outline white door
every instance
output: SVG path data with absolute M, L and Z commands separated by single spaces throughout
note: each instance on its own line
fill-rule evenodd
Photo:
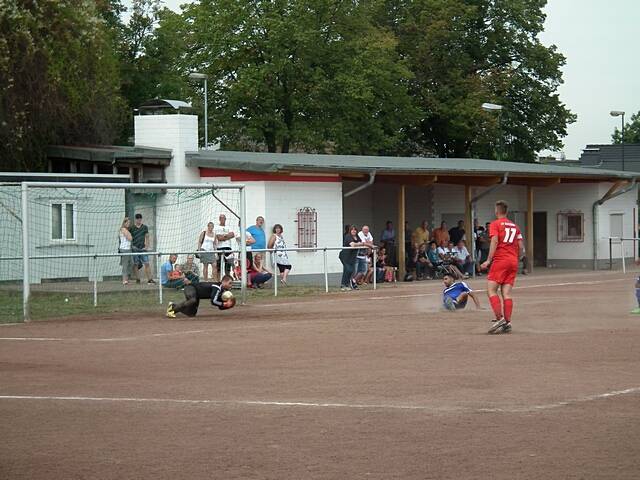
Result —
M 623 215 L 625 214 L 619 213 L 610 214 L 610 236 L 612 237 L 623 238 Z

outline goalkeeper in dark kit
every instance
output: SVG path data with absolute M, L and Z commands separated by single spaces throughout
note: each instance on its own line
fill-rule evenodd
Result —
M 225 275 L 220 282 L 200 282 L 196 284 L 188 285 L 184 288 L 185 301 L 177 304 L 170 302 L 167 309 L 166 315 L 170 318 L 176 318 L 177 312 L 193 318 L 197 313 L 200 299 L 210 299 L 212 305 L 222 310 L 233 308 L 236 304 L 236 300 L 231 291 L 232 281 L 232 277 Z

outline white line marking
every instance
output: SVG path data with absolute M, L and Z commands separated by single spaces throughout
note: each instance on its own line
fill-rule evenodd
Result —
M 571 405 L 595 401 L 625 395 L 640 393 L 640 387 L 633 387 L 625 389 L 591 395 L 548 404 L 515 407 L 495 408 L 474 408 L 450 406 L 439 407 L 432 405 L 373 404 L 362 404 L 323 402 L 272 401 L 250 400 L 228 400 L 194 399 L 148 398 L 124 397 L 96 397 L 74 396 L 47 396 L 25 395 L 1 395 L 0 400 L 39 400 L 93 402 L 128 403 L 153 403 L 176 404 L 206 405 L 223 406 L 227 405 L 244 406 L 302 407 L 313 408 L 369 409 L 388 410 L 403 410 L 436 412 L 465 412 L 488 413 L 528 413 L 553 409 Z

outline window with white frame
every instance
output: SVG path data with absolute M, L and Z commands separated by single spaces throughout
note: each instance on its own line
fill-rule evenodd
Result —
M 584 215 L 582 212 L 574 211 L 565 211 L 563 212 L 559 212 L 557 216 L 557 242 L 584 242 Z
M 51 241 L 76 241 L 76 204 L 71 202 L 51 202 Z
M 317 214 L 316 210 L 310 207 L 305 207 L 297 211 L 297 229 L 298 233 L 297 238 L 297 246 L 301 248 L 312 248 L 317 246 Z

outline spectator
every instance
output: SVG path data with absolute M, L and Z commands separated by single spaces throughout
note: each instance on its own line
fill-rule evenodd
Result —
M 427 257 L 432 265 L 435 273 L 436 268 L 443 263 L 439 255 L 438 248 L 435 241 L 431 241 L 427 249 Z
M 253 256 L 253 263 L 249 265 L 248 272 L 248 288 L 263 288 L 263 285 L 272 278 L 272 273 L 265 268 L 263 261 L 263 253 L 255 253 Z
M 449 232 L 450 241 L 455 245 L 458 245 L 459 241 L 464 239 L 465 237 L 464 221 L 459 220 L 457 226 L 450 229 Z
M 434 273 L 434 266 L 429 258 L 427 250 L 427 244 L 424 243 L 419 246 L 417 257 L 416 266 L 416 276 L 417 280 L 421 280 L 426 279 L 430 280 Z
M 266 237 L 265 233 L 263 229 L 264 219 L 261 215 L 256 218 L 256 224 L 248 228 L 247 230 L 255 240 L 255 242 L 252 246 L 252 250 L 262 250 L 266 249 Z
M 412 237 L 413 233 L 409 225 L 409 221 L 406 221 L 404 226 L 405 234 L 404 242 L 405 246 L 405 256 L 408 264 L 410 259 L 410 258 L 413 253 L 413 249 L 411 248 L 412 244 Z
M 438 247 L 446 247 L 450 239 L 449 233 L 447 229 L 447 224 L 443 221 L 441 224 L 440 228 L 434 229 L 432 236 Z
M 460 240 L 457 244 L 452 250 L 453 256 L 455 260 L 457 268 L 462 271 L 467 278 L 473 274 L 474 270 L 474 265 L 473 260 L 466 247 L 464 240 Z
M 280 274 L 280 280 L 282 285 L 287 285 L 287 278 L 291 268 L 291 263 L 285 250 L 287 247 L 286 243 L 283 237 L 283 227 L 279 224 L 275 224 L 272 230 L 272 234 L 267 245 L 269 249 L 275 249 L 276 265 Z
M 488 235 L 488 231 L 484 227 L 480 226 L 478 229 L 477 238 L 477 255 L 478 265 L 484 262 L 488 257 L 489 250 L 490 246 L 490 239 Z M 478 274 L 481 274 L 479 267 L 478 269 Z
M 228 274 L 232 267 L 233 263 L 233 254 L 224 252 L 233 250 L 231 240 L 235 237 L 235 233 L 226 226 L 226 214 L 219 214 L 219 225 L 213 229 L 214 231 L 216 239 L 216 250 L 220 251 L 218 259 L 218 271 L 223 272 L 222 275 Z
M 448 242 L 445 246 L 438 247 L 437 251 L 439 256 L 446 271 L 452 274 L 457 279 L 462 279 L 463 275 L 458 268 L 456 264 L 455 255 L 453 251 L 453 246 L 452 242 Z
M 129 254 L 131 253 L 131 246 L 132 236 L 129 231 L 130 221 L 128 217 L 125 217 L 121 225 L 119 232 L 119 244 L 118 253 Z M 129 281 L 128 281 L 131 271 L 133 263 L 132 256 L 130 255 L 121 255 L 120 261 L 122 268 L 122 281 L 123 285 L 128 285 Z
M 381 241 L 384 242 L 386 248 L 387 260 L 390 265 L 396 265 L 396 235 L 395 230 L 391 221 L 387 221 L 386 226 L 381 235 Z
M 356 258 L 355 277 L 356 283 L 361 283 L 367 272 L 367 260 L 370 249 L 374 247 L 373 238 L 368 226 L 364 225 L 358 235 L 360 242 L 365 248 L 359 249 L 357 252 Z
M 344 291 L 350 289 L 357 289 L 357 286 L 354 280 L 356 258 L 358 250 L 352 249 L 344 249 L 340 251 L 339 258 L 343 266 L 343 271 L 341 283 L 341 290 Z M 349 233 L 343 237 L 343 247 L 358 247 L 363 246 L 359 239 L 357 227 L 354 225 L 349 228 Z
M 142 223 L 142 215 L 138 212 L 135 216 L 134 225 L 129 227 L 129 231 L 132 237 L 132 252 L 144 252 L 148 251 L 149 245 L 149 231 L 147 226 Z M 148 255 L 142 254 L 133 257 L 133 275 L 136 279 L 136 283 L 140 283 L 138 271 L 144 264 L 145 275 L 149 284 L 155 283 L 152 277 Z
M 381 283 L 384 282 L 393 282 L 395 278 L 395 272 L 397 269 L 393 266 L 388 264 L 386 248 L 383 246 L 380 246 L 377 255 L 375 268 L 371 268 L 367 276 L 366 282 L 373 283 L 373 275 L 376 274 L 376 281 Z M 373 250 L 371 250 L 371 262 L 373 262 Z
M 161 271 L 160 280 L 163 287 L 172 288 L 182 288 L 186 285 L 188 285 L 192 282 L 181 272 L 176 264 L 177 258 L 177 254 L 171 254 L 168 261 L 161 266 Z
M 192 254 L 188 254 L 185 263 L 179 267 L 180 271 L 193 283 L 199 283 L 199 273 L 198 266 L 194 262 L 194 257 Z
M 208 222 L 206 230 L 202 231 L 199 237 L 197 250 L 199 251 L 198 256 L 203 265 L 204 282 L 211 280 L 216 282 L 217 276 L 217 272 L 215 266 L 215 253 L 213 253 L 216 248 L 216 236 L 214 230 L 214 222 Z M 211 267 L 211 277 L 209 277 L 209 267 Z
M 429 241 L 429 234 L 428 225 L 426 221 L 427 220 L 423 220 L 421 224 L 413 233 L 412 238 L 412 242 L 415 248 L 419 249 L 420 245 L 425 244 Z

